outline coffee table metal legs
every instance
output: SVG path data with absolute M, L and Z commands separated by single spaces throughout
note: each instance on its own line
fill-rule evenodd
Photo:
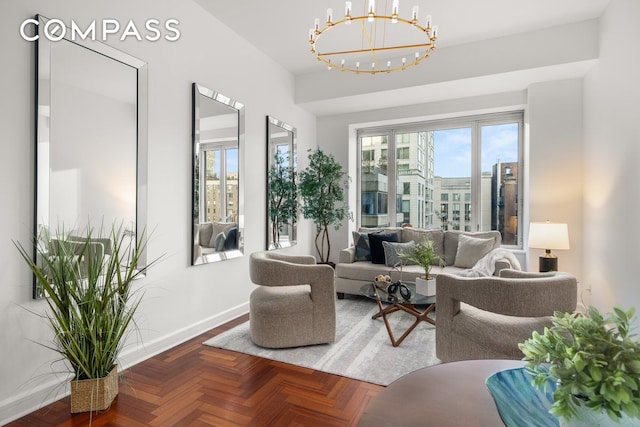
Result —
M 372 285 L 376 296 L 376 300 L 380 311 L 371 318 L 376 319 L 382 317 L 393 347 L 396 347 L 401 344 L 404 339 L 411 333 L 420 322 L 425 321 L 435 326 L 435 321 L 427 316 L 435 308 L 435 304 L 431 304 L 423 311 L 418 310 L 413 304 L 398 302 L 390 302 L 388 306 L 384 307 L 376 288 L 375 285 Z M 390 325 L 387 317 L 388 315 L 398 311 L 403 311 L 416 317 L 414 322 L 397 340 L 395 337 Z

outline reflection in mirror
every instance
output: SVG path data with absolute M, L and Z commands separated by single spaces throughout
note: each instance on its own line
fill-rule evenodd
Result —
M 298 208 L 296 185 L 296 178 L 297 160 L 296 143 L 297 133 L 296 128 L 273 117 L 267 116 L 267 123 L 267 246 L 269 250 L 295 245 L 297 241 L 297 230 Z
M 37 102 L 36 127 L 36 191 L 35 232 L 39 236 L 61 232 L 84 235 L 88 225 L 110 231 L 111 226 L 123 227 L 127 236 L 140 238 L 146 223 L 146 160 L 147 140 L 146 85 L 147 67 L 146 63 L 98 41 L 65 38 L 52 42 L 44 33 L 48 19 L 38 15 L 38 29 L 36 73 Z M 33 297 L 38 299 L 42 294 L 34 280 Z M 143 253 L 139 265 L 145 266 L 147 254 Z
M 242 256 L 243 252 L 243 166 L 241 161 L 244 137 L 244 105 L 219 93 L 193 82 L 193 200 L 192 265 L 198 265 Z

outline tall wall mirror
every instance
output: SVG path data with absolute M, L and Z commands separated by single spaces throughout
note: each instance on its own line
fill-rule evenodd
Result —
M 296 188 L 297 156 L 296 146 L 297 132 L 295 127 L 271 116 L 267 116 L 267 187 L 266 191 L 267 197 L 267 249 L 271 250 L 295 245 L 297 240 L 298 201 Z
M 99 41 L 70 39 L 71 30 L 53 22 L 48 31 L 66 35 L 54 42 L 45 33 L 45 26 L 50 20 L 42 16 L 36 16 L 38 33 L 36 71 L 36 190 L 35 231 L 40 237 L 45 233 L 86 233 L 87 225 L 97 230 L 102 227 L 106 235 L 113 225 L 123 228 L 126 236 L 132 239 L 140 238 L 146 225 L 147 151 L 147 67 L 146 63 Z M 43 295 L 34 282 L 33 297 L 38 298 Z M 145 266 L 147 254 L 143 253 L 139 266 Z
M 191 265 L 199 265 L 243 256 L 244 189 L 242 156 L 244 152 L 244 107 L 241 103 L 194 82 L 192 86 L 193 106 L 193 197 L 192 210 L 193 224 Z

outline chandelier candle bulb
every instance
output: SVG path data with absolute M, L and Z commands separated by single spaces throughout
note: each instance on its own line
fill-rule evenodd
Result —
M 375 11 L 375 0 L 369 0 L 368 15 L 368 20 L 369 22 L 373 22 L 374 21 Z
M 426 28 L 428 31 L 431 27 L 432 21 L 432 15 L 427 15 L 426 22 Z
M 351 1 L 347 1 L 345 4 L 345 24 L 350 24 L 351 22 L 351 11 L 352 5 Z
M 418 6 L 414 6 L 412 12 L 412 22 L 414 25 L 416 24 L 418 20 L 417 15 L 418 17 Z
M 316 34 L 318 34 L 320 33 L 319 26 L 320 21 L 319 18 L 315 18 L 314 23 L 314 29 Z
M 438 27 L 437 25 L 433 27 L 432 32 L 432 37 L 434 40 L 437 39 Z
M 327 11 L 327 23 L 328 25 L 332 25 L 332 18 L 333 12 L 331 8 L 328 8 Z
M 393 0 L 392 12 L 391 17 L 392 15 L 392 23 L 396 23 L 398 22 L 399 0 Z

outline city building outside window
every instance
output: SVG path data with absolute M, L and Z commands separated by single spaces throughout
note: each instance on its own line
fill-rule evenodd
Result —
M 502 235 L 503 245 L 521 247 L 522 225 L 522 207 L 523 169 L 523 112 L 513 112 L 363 129 L 358 131 L 360 173 L 358 183 L 360 201 L 359 226 L 375 228 L 410 223 L 415 227 L 475 231 L 499 230 Z M 461 201 L 465 211 L 461 212 Z

